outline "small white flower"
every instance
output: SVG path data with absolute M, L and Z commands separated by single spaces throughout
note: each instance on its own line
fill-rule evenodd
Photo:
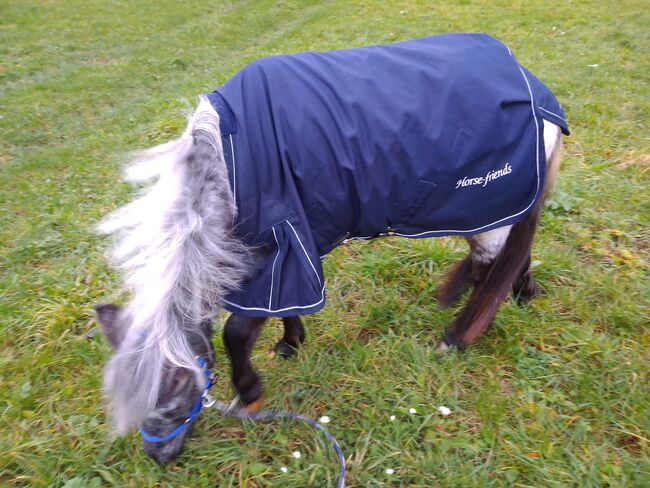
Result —
M 297 459 L 300 459 L 301 457 L 301 453 L 298 451 L 294 451 L 292 454 L 293 457 Z
M 288 472 L 288 468 L 285 466 L 283 466 L 280 468 L 281 472 L 286 473 Z
M 416 414 L 417 412 L 418 411 L 414 408 L 410 408 L 409 411 L 410 414 Z
M 394 469 L 391 468 L 387 468 L 386 470 L 385 468 L 385 472 L 387 475 L 391 475 L 395 473 Z
M 595 68 L 599 66 L 599 64 L 589 64 L 588 67 Z
M 451 411 L 448 407 L 444 406 L 440 406 L 439 408 L 438 406 L 438 410 L 443 416 L 447 416 L 450 415 Z
M 330 417 L 328 416 L 322 416 L 319 420 L 319 422 L 325 424 L 330 422 Z
M 396 417 L 395 415 L 391 415 L 389 419 L 391 420 L 389 421 L 393 421 L 397 418 Z

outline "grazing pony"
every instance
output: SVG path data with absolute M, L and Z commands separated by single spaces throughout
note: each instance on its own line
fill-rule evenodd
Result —
M 530 272 L 531 248 L 544 197 L 553 184 L 560 162 L 561 132 L 569 134 L 563 110 L 549 89 L 518 63 L 506 45 L 484 34 L 448 34 L 389 45 L 320 53 L 304 53 L 266 58 L 250 64 L 219 89 L 201 98 L 182 137 L 145 152 L 126 171 L 127 180 L 139 184 L 156 181 L 135 200 L 111 215 L 100 225 L 101 231 L 118 237 L 112 256 L 133 296 L 125 308 L 109 304 L 96 306 L 100 324 L 116 352 L 105 368 L 104 387 L 111 401 L 111 412 L 118 433 L 141 428 L 146 452 L 161 464 L 177 457 L 189 432 L 197 404 L 214 360 L 211 323 L 221 307 L 232 312 L 224 327 L 224 341 L 232 366 L 232 382 L 244 405 L 253 410 L 261 405 L 262 383 L 250 364 L 250 353 L 268 317 L 282 317 L 285 334 L 275 347 L 279 354 L 289 357 L 305 338 L 300 316 L 316 312 L 325 305 L 325 288 L 321 260 L 342 241 L 392 235 L 413 238 L 459 235 L 469 240 L 470 254 L 452 268 L 438 294 L 439 303 L 446 308 L 471 288 L 469 299 L 440 344 L 440 350 L 473 343 L 491 324 L 500 304 L 511 289 L 520 304 L 529 301 L 539 292 Z

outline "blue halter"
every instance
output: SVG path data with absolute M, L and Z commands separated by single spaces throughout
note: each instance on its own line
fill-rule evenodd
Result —
M 194 403 L 189 417 L 180 425 L 166 436 L 162 437 L 154 436 L 147 433 L 141 428 L 139 431 L 143 439 L 148 442 L 155 443 L 159 443 L 166 442 L 174 438 L 183 432 L 195 421 L 202 409 L 204 399 L 207 395 L 208 391 L 213 384 L 212 376 L 209 369 L 208 369 L 206 360 L 202 357 L 198 357 L 197 361 L 199 365 L 203 370 L 206 380 L 206 384 L 202 392 Z

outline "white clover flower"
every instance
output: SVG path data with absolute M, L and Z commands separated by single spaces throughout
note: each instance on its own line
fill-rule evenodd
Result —
M 394 469 L 390 468 L 388 468 L 384 470 L 387 475 L 391 475 L 395 473 Z
M 300 459 L 301 457 L 301 453 L 298 451 L 294 451 L 292 454 L 292 456 L 296 459 Z
M 451 410 L 448 407 L 444 406 L 439 406 L 438 409 L 439 412 L 445 417 L 451 414 Z
M 396 418 L 396 416 L 394 415 L 392 415 L 389 417 L 390 421 L 394 421 Z
M 288 468 L 285 466 L 283 466 L 280 468 L 281 472 L 286 473 L 288 472 Z
M 330 417 L 328 416 L 322 416 L 319 420 L 319 422 L 325 424 L 330 422 Z
M 410 414 L 416 414 L 417 412 L 418 411 L 414 408 L 410 408 L 409 411 Z

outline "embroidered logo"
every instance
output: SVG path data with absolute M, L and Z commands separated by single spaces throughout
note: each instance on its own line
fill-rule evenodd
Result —
M 455 189 L 463 187 L 480 185 L 481 187 L 485 187 L 488 183 L 503 176 L 510 174 L 512 171 L 512 169 L 508 162 L 502 169 L 496 170 L 490 170 L 486 175 L 477 178 L 473 178 L 463 177 L 462 179 L 458 180 Z

